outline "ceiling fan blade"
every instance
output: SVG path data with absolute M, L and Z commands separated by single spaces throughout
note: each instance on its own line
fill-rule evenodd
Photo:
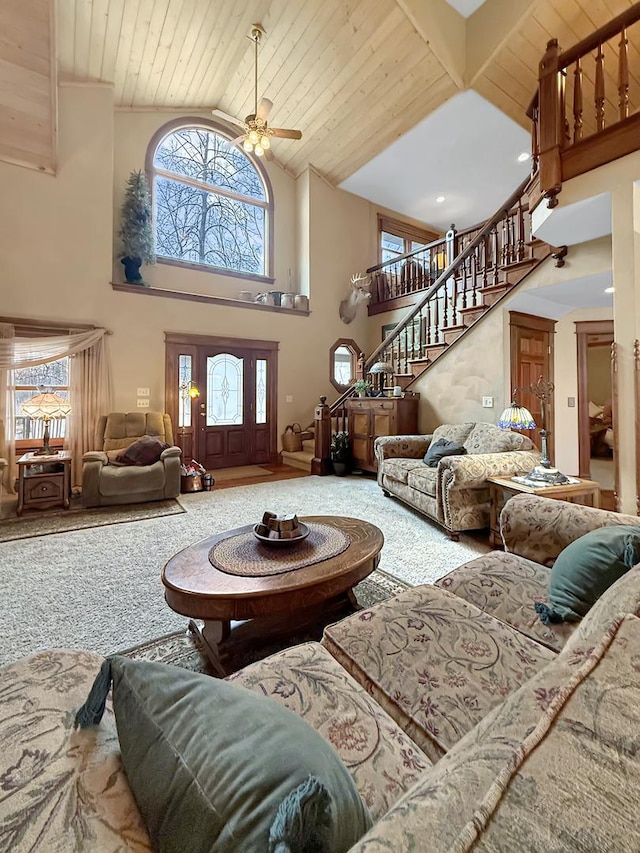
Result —
M 266 122 L 273 106 L 272 101 L 267 98 L 262 98 L 258 106 L 257 110 L 256 117 Z
M 271 149 L 265 149 L 264 154 L 265 159 L 269 161 L 273 161 L 275 159 Z
M 281 128 L 270 128 L 271 135 L 277 137 L 298 140 L 302 139 L 302 133 L 300 130 Z
M 236 126 L 243 127 L 243 122 L 239 119 L 219 109 L 215 109 L 210 112 L 214 117 L 219 118 L 223 120 Z

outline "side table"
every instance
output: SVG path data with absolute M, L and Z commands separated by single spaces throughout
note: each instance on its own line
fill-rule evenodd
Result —
M 504 505 L 509 498 L 518 493 L 527 493 L 560 500 L 590 505 L 597 508 L 600 504 L 600 487 L 598 482 L 585 479 L 581 479 L 576 483 L 569 483 L 561 485 L 532 487 L 515 481 L 510 478 L 493 477 L 487 480 L 490 492 L 490 546 L 495 547 L 502 547 L 502 542 L 499 526 L 500 513 Z
M 25 454 L 17 460 L 19 474 L 17 515 L 20 516 L 25 508 L 48 508 L 54 506 L 62 506 L 67 510 L 70 504 L 71 482 L 71 466 L 72 456 L 69 451 L 62 451 L 55 455 L 37 455 L 33 453 Z

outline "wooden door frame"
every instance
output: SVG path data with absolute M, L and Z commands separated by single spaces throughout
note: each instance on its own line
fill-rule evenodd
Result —
M 555 371 L 554 354 L 555 328 L 557 321 L 552 319 L 510 310 L 509 315 L 510 337 L 510 377 L 511 383 L 510 390 L 512 394 L 517 386 L 518 368 L 518 354 L 517 349 L 514 345 L 514 329 L 519 328 L 545 332 L 549 334 L 548 375 L 544 378 L 554 382 Z M 550 434 L 548 438 L 548 454 L 553 463 L 555 444 L 554 440 L 555 426 L 555 393 L 549 402 L 547 410 L 547 429 Z
M 177 378 L 175 374 L 175 365 L 172 358 L 170 345 L 177 345 L 184 348 L 184 354 L 192 354 L 193 383 L 198 386 L 204 379 L 198 376 L 198 362 L 197 355 L 200 347 L 215 347 L 230 348 L 234 347 L 247 350 L 260 350 L 269 352 L 270 369 L 268 379 L 268 400 L 272 401 L 273 411 L 269 426 L 269 465 L 278 462 L 277 442 L 278 430 L 278 360 L 279 342 L 218 336 L 199 335 L 165 332 L 165 411 L 171 416 L 175 436 L 178 431 L 178 409 Z M 190 431 L 192 438 L 192 447 L 196 447 L 196 436 L 194 435 L 195 421 L 193 416 Z
M 614 335 L 614 320 L 595 320 L 593 321 L 581 321 L 575 322 L 577 349 L 577 403 L 578 427 L 579 476 L 583 478 L 589 478 L 590 474 L 591 444 L 589 429 L 588 394 L 588 372 L 587 357 L 589 341 L 589 336 L 598 335 L 604 335 L 611 336 L 612 342 Z M 612 378 L 611 389 L 613 399 L 613 376 Z

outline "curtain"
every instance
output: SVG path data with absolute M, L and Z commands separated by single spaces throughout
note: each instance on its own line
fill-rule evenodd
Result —
M 15 464 L 14 405 L 15 394 L 13 371 L 19 368 L 35 366 L 70 356 L 70 387 L 69 400 L 73 410 L 69 418 L 69 430 L 65 444 L 73 452 L 72 473 L 73 484 L 81 482 L 82 453 L 92 448 L 94 424 L 98 416 L 107 412 L 111 402 L 111 376 L 105 340 L 107 330 L 100 328 L 67 334 L 32 337 L 16 337 L 13 325 L 0 323 L 0 420 L 4 422 L 5 432 L 4 447 L 0 447 L 0 457 L 6 458 L 9 463 L 4 473 L 4 483 L 8 492 L 13 493 L 13 483 L 16 477 Z
M 67 421 L 68 425 L 67 439 L 64 444 L 72 452 L 72 485 L 82 485 L 82 455 L 89 450 L 102 449 L 95 447 L 94 438 L 95 425 L 100 415 L 107 414 L 112 409 L 112 384 L 106 337 L 103 337 L 91 346 L 75 353 L 70 360 L 70 389 L 69 393 L 72 409 Z

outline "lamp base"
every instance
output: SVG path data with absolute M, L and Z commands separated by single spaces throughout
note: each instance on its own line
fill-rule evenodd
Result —
M 526 475 L 528 479 L 548 485 L 561 485 L 569 482 L 569 478 L 556 468 L 541 465 L 535 467 L 530 473 Z
M 41 447 L 32 452 L 34 456 L 52 456 L 59 455 L 59 450 L 48 447 Z

